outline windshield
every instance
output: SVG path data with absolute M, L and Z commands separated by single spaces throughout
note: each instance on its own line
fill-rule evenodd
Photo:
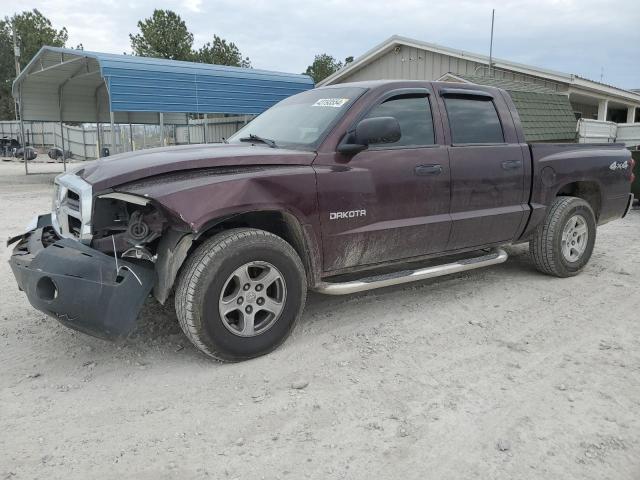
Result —
M 285 147 L 305 149 L 315 149 L 328 131 L 344 114 L 356 98 L 360 96 L 366 89 L 355 87 L 334 87 L 310 90 L 290 97 L 278 103 L 260 115 L 227 140 L 231 143 L 255 140 L 257 144 L 261 139 L 272 140 L 277 147 Z

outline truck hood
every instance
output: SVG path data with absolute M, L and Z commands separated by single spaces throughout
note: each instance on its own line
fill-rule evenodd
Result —
M 316 156 L 315 152 L 310 152 L 273 148 L 261 145 L 246 144 L 187 145 L 158 148 L 125 153 L 99 159 L 88 163 L 79 171 L 79 175 L 93 186 L 94 191 L 99 191 L 141 179 L 172 172 L 217 167 L 260 165 L 310 165 Z

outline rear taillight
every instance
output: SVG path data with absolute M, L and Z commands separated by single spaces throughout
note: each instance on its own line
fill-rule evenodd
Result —
M 634 158 L 631 158 L 629 163 L 630 165 L 630 181 L 632 184 L 635 180 L 635 175 L 634 173 L 636 162 Z

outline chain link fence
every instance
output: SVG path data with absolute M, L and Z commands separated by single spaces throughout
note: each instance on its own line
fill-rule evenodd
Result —
M 24 126 L 26 143 L 34 148 L 47 149 L 54 147 L 62 149 L 64 139 L 64 150 L 69 158 L 80 160 L 88 160 L 97 158 L 100 138 L 100 148 L 109 148 L 109 155 L 113 154 L 161 146 L 163 137 L 165 146 L 175 145 L 207 143 L 219 143 L 233 134 L 254 118 L 253 116 L 232 116 L 190 120 L 188 124 L 178 125 L 165 124 L 162 133 L 159 125 L 126 124 L 114 124 L 113 133 L 110 124 L 65 124 L 61 126 L 59 122 L 47 122 L 25 121 Z M 0 139 L 16 139 L 22 146 L 23 142 L 18 121 L 0 121 Z M 13 152 L 3 151 L 5 157 Z

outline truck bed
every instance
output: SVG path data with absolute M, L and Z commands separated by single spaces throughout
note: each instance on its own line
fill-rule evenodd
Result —
M 529 143 L 529 149 L 532 166 L 530 203 L 532 211 L 531 225 L 537 225 L 539 216 L 545 214 L 537 210 L 546 211 L 546 207 L 551 204 L 558 194 L 575 194 L 579 191 L 592 197 L 599 225 L 621 216 L 628 202 L 629 192 L 630 171 L 628 167 L 632 154 L 620 143 L 583 144 L 575 143 Z M 531 233 L 528 228 L 526 233 Z

